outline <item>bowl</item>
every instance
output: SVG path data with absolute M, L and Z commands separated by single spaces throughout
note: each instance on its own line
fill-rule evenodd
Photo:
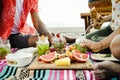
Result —
M 6 58 L 7 62 L 7 65 L 12 66 L 18 67 L 22 67 L 30 64 L 32 61 L 34 57 L 33 54 L 27 53 L 23 53 L 15 54 L 9 53 L 11 54 L 7 54 Z

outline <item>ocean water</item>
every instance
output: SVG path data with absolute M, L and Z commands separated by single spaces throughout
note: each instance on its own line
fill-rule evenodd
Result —
M 85 33 L 85 28 L 83 27 L 48 27 L 48 30 L 51 32 L 55 33 L 59 33 L 63 35 L 65 35 L 76 38 L 80 36 Z

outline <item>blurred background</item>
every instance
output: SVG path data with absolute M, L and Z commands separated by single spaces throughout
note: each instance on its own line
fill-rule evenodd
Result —
M 40 13 L 39 13 L 42 20 L 51 32 L 55 32 L 55 33 L 59 32 L 63 34 L 66 34 L 72 36 L 77 37 L 82 34 L 85 30 L 85 26 L 84 21 L 85 20 L 81 19 L 80 14 L 81 13 L 89 12 L 88 1 L 89 0 L 39 0 L 39 5 Z M 29 18 L 31 17 L 29 15 L 28 18 L 27 22 L 31 25 L 32 25 L 32 23 Z

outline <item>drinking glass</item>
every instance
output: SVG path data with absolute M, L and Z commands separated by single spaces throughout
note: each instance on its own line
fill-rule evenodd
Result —
M 5 59 L 5 56 L 9 53 L 11 52 L 11 48 L 10 43 L 8 39 L 0 39 L 0 59 Z
M 60 54 L 64 53 L 66 44 L 66 41 L 64 37 L 60 35 L 60 37 L 55 37 L 57 36 L 53 37 L 53 39 L 52 42 L 53 40 L 52 45 L 56 52 Z
M 84 48 L 80 46 L 82 44 L 80 43 L 85 43 L 86 41 L 85 34 L 82 34 L 80 37 L 76 38 L 75 45 L 77 50 L 78 50 L 83 53 L 86 53 L 87 51 L 87 47 L 84 47 Z
M 38 51 L 38 55 L 42 55 L 46 53 L 45 52 L 49 50 L 49 44 L 48 37 L 47 36 L 43 36 L 39 37 L 38 35 L 38 41 L 36 42 Z

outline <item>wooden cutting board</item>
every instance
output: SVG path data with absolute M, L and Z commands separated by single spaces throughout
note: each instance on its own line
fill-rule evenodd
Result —
M 28 67 L 28 69 L 34 69 L 32 70 L 37 69 L 93 69 L 93 64 L 89 59 L 88 61 L 84 63 L 80 63 L 76 62 L 70 64 L 72 65 L 68 66 L 57 66 L 53 63 L 46 63 L 42 61 L 38 61 L 37 58 L 37 56 L 33 61 Z

